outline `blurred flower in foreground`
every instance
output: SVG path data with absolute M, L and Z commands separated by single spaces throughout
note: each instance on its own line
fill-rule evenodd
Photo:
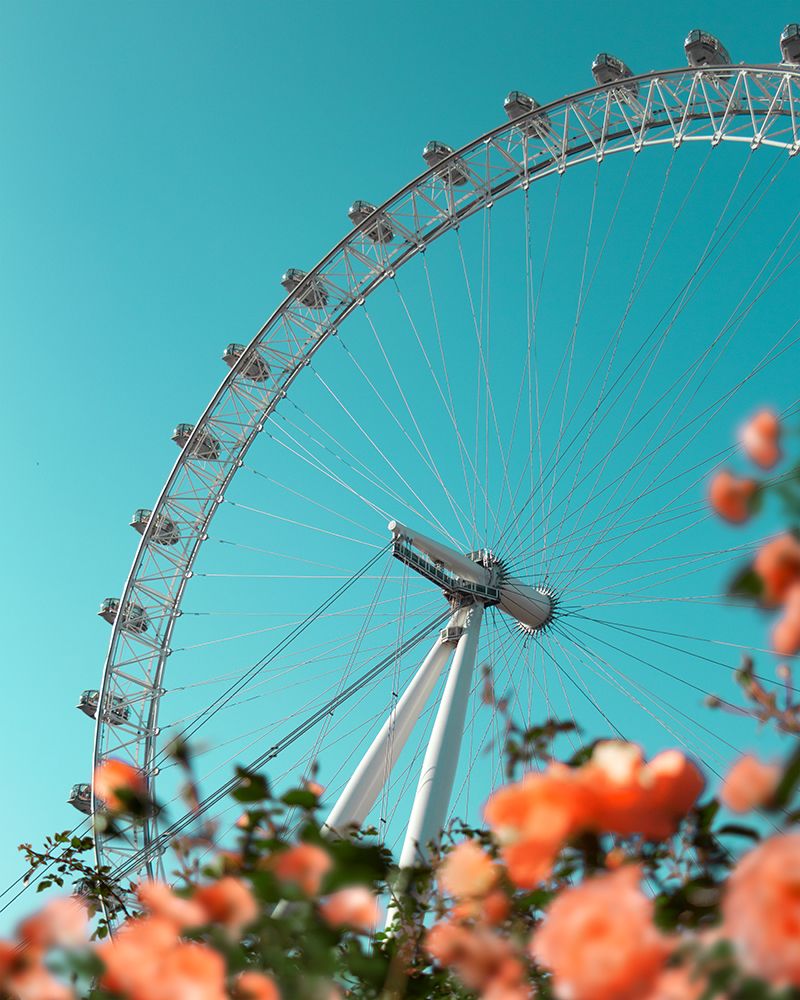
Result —
M 729 879 L 723 901 L 723 932 L 733 943 L 743 968 L 777 986 L 800 987 L 800 833 L 773 836 L 743 857 Z
M 781 459 L 780 441 L 781 431 L 780 421 L 775 413 L 770 410 L 765 409 L 754 415 L 742 428 L 740 434 L 740 441 L 745 452 L 752 461 L 763 468 L 771 468 Z
M 274 981 L 270 977 L 256 971 L 246 971 L 241 973 L 236 977 L 232 995 L 234 1000 L 282 1000 L 279 991 Z
M 296 885 L 308 896 L 318 895 L 324 877 L 332 867 L 330 855 L 322 848 L 312 844 L 300 843 L 276 855 L 271 859 L 270 866 L 279 880 Z
M 793 534 L 785 533 L 772 539 L 761 547 L 756 555 L 753 567 L 755 572 L 761 580 L 763 585 L 765 603 L 771 606 L 776 606 L 782 604 L 791 588 L 800 581 L 800 542 Z
M 794 583 L 786 594 L 782 616 L 778 619 L 773 628 L 772 635 L 772 645 L 775 652 L 782 656 L 793 656 L 800 652 L 800 584 Z
M 728 470 L 722 470 L 712 479 L 709 489 L 709 500 L 712 507 L 717 514 L 728 522 L 737 524 L 745 522 L 752 513 L 754 499 L 757 493 L 758 486 L 755 480 L 742 478 L 736 476 Z
M 781 774 L 780 765 L 764 764 L 752 755 L 744 755 L 732 766 L 725 779 L 719 794 L 720 801 L 730 810 L 737 813 L 745 813 L 764 805 L 771 799 L 777 787 Z
M 95 796 L 111 810 L 117 812 L 126 809 L 131 810 L 132 806 L 146 803 L 148 796 L 146 780 L 139 769 L 121 760 L 109 758 L 95 768 L 93 789 Z M 140 811 L 134 808 L 134 812 Z
M 626 866 L 614 872 L 587 879 L 579 886 L 563 890 L 547 910 L 543 923 L 534 933 L 530 950 L 537 961 L 552 972 L 556 997 L 570 1000 L 638 1000 L 655 982 L 673 946 L 653 925 L 654 903 L 638 888 L 642 870 L 637 866 Z
M 347 927 L 365 934 L 375 930 L 380 918 L 380 910 L 377 899 L 370 890 L 362 886 L 354 886 L 341 889 L 320 903 L 320 912 L 324 920 L 332 927 Z

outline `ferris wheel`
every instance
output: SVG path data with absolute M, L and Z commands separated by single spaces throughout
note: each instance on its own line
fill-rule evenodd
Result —
M 312 268 L 285 270 L 283 300 L 249 343 L 229 343 L 222 352 L 226 375 L 197 419 L 173 429 L 179 455 L 153 507 L 137 509 L 131 523 L 141 537 L 124 587 L 101 605 L 112 634 L 100 686 L 81 695 L 80 708 L 96 720 L 92 765 L 114 756 L 141 767 L 166 813 L 96 842 L 97 862 L 122 879 L 169 873 L 168 845 L 185 820 L 177 797 L 180 777 L 165 748 L 181 732 L 192 742 L 207 809 L 222 835 L 238 818 L 225 781 L 236 763 L 264 767 L 278 786 L 319 770 L 332 835 L 366 823 L 411 866 L 452 816 L 476 817 L 489 791 L 503 780 L 501 700 L 523 725 L 564 718 L 587 733 L 683 747 L 719 774 L 745 737 L 737 719 L 704 706 L 706 695 L 725 694 L 742 649 L 769 658 L 755 613 L 728 610 L 725 567 L 755 551 L 765 526 L 736 532 L 715 521 L 705 506 L 705 480 L 717 468 L 740 461 L 732 435 L 743 412 L 768 400 L 786 418 L 797 412 L 800 362 L 798 151 L 800 147 L 800 27 L 791 24 L 781 35 L 781 64 L 736 66 L 715 37 L 693 30 L 684 42 L 689 67 L 637 75 L 611 54 L 596 57 L 591 88 L 545 105 L 515 90 L 504 100 L 507 121 L 456 151 L 436 140 L 424 146 L 425 171 L 383 204 L 353 201 L 348 234 Z M 90 784 L 79 784 L 69 800 L 90 817 L 98 808 Z

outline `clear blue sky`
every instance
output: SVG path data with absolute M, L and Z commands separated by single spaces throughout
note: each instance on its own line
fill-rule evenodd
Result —
M 420 147 L 434 135 L 457 146 L 501 121 L 504 93 L 518 86 L 545 102 L 589 85 L 591 59 L 599 49 L 618 53 L 637 71 L 682 65 L 684 33 L 697 25 L 721 35 L 736 61 L 775 62 L 780 28 L 799 15 L 795 5 L 780 1 L 761 8 L 737 0 L 672 4 L 483 2 L 213 3 L 1 3 L 0 7 L 0 303 L 6 358 L 3 375 L 5 485 L 1 502 L 3 683 L 0 724 L 5 810 L 0 839 L 0 886 L 19 874 L 16 844 L 71 825 L 77 816 L 64 802 L 70 783 L 87 778 L 91 726 L 73 707 L 80 690 L 97 684 L 109 633 L 95 613 L 101 597 L 119 592 L 136 540 L 127 522 L 134 508 L 150 504 L 176 454 L 169 435 L 175 422 L 194 419 L 223 372 L 218 354 L 229 340 L 247 341 L 279 300 L 278 278 L 287 265 L 310 265 L 347 230 L 346 208 L 357 196 L 379 202 L 421 170 Z

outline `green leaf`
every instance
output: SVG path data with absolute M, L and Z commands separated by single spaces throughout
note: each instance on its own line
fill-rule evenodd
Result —
M 800 781 L 800 741 L 798 741 L 796 748 L 789 758 L 769 807 L 773 811 L 778 811 L 787 807 L 795 792 Z
M 244 803 L 263 801 L 269 797 L 269 789 L 267 780 L 261 775 L 237 766 L 236 770 L 237 786 L 231 796 L 238 801 Z
M 318 800 L 317 796 L 311 791 L 304 789 L 293 789 L 282 796 L 281 800 L 285 805 L 299 807 L 306 810 L 311 809 L 317 804 Z
M 729 582 L 726 593 L 730 596 L 741 599 L 751 603 L 759 603 L 763 596 L 763 582 L 753 568 L 752 564 L 747 564 L 744 568 L 740 569 Z

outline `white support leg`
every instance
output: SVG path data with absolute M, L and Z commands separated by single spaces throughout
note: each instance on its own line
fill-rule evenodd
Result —
M 465 609 L 465 629 L 458 642 L 426 752 L 399 863 L 401 869 L 410 868 L 425 859 L 428 843 L 438 839 L 447 816 L 458 760 L 478 646 L 479 632 L 484 606 L 476 602 Z
M 410 735 L 453 649 L 452 642 L 437 636 L 434 645 L 362 759 L 326 820 L 323 829 L 343 835 L 352 827 L 361 827 L 388 778 Z M 449 621 L 448 626 L 462 626 L 464 618 L 463 610 L 458 610 Z

